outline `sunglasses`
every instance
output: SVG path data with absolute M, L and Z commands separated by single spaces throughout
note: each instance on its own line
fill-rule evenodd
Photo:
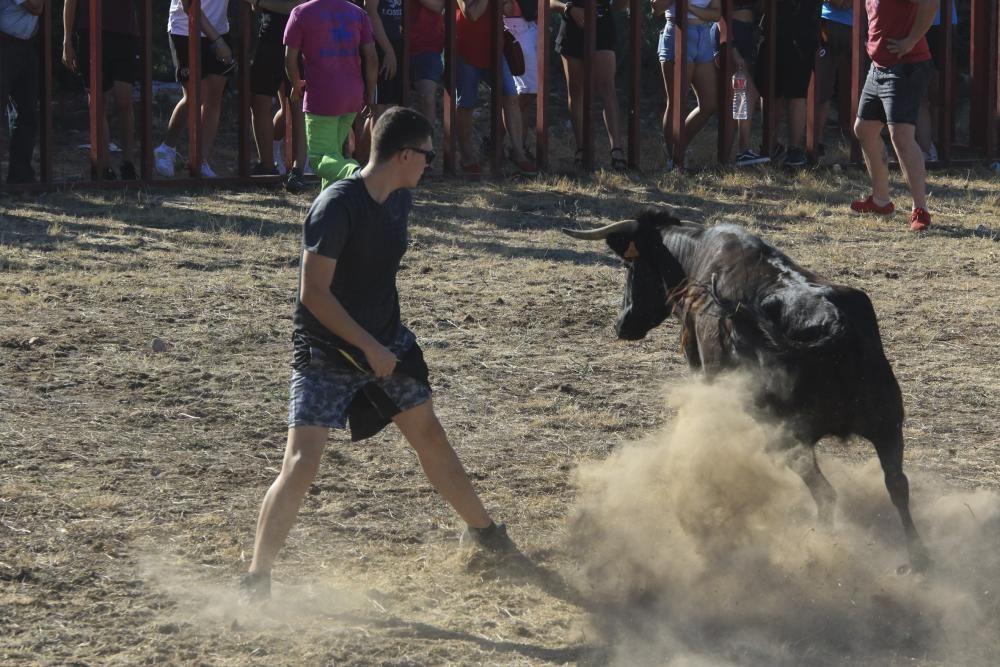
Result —
M 436 155 L 435 151 L 432 149 L 423 149 L 415 147 L 404 147 L 403 150 L 410 150 L 421 154 L 425 157 L 426 163 L 428 165 L 432 163 Z

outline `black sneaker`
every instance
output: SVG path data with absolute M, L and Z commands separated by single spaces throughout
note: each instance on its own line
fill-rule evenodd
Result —
M 460 538 L 460 545 L 474 544 L 484 551 L 498 555 L 509 555 L 518 553 L 518 549 L 508 535 L 505 524 L 492 523 L 488 526 L 482 529 L 467 527 Z
M 298 168 L 291 168 L 285 181 L 285 187 L 286 191 L 292 194 L 300 194 L 305 188 L 305 183 L 302 170 Z
M 269 574 L 259 573 L 248 573 L 241 578 L 239 584 L 239 595 L 240 601 L 244 604 L 255 604 L 264 602 L 270 599 L 271 579 Z
M 796 169 L 804 167 L 807 165 L 807 158 L 804 150 L 798 147 L 789 147 L 785 156 L 784 165 L 790 168 Z
M 117 175 L 112 167 L 105 167 L 100 178 L 95 166 L 91 164 L 91 171 L 90 169 L 91 179 L 95 181 L 102 180 L 113 181 L 117 179 Z
M 123 161 L 119 171 L 121 180 L 137 180 L 137 174 L 134 164 L 128 161 Z
M 278 171 L 276 167 L 273 163 L 269 165 L 259 162 L 252 167 L 251 172 L 251 176 L 278 176 Z

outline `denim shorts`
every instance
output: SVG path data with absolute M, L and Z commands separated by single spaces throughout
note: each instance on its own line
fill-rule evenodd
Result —
M 870 67 L 861 95 L 857 116 L 863 120 L 876 120 L 890 124 L 899 123 L 916 124 L 920 105 L 925 95 L 933 68 L 932 62 L 928 60 L 923 62 L 899 64 L 888 68 L 881 68 L 873 63 Z
M 431 387 L 402 373 L 396 373 L 386 378 L 379 379 L 369 374 L 331 361 L 322 350 L 314 347 L 310 349 L 311 358 L 308 364 L 299 369 L 293 369 L 290 389 L 288 427 L 317 426 L 344 430 L 347 424 L 348 410 L 355 395 L 370 383 L 377 385 L 401 412 L 417 407 L 431 398 Z
M 457 104 L 459 108 L 473 108 L 477 106 L 479 101 L 479 82 L 483 81 L 490 85 L 493 79 L 493 73 L 492 68 L 479 68 L 465 62 L 462 58 L 458 55 L 456 72 Z M 502 95 L 507 96 L 512 96 L 516 94 L 516 89 L 512 74 L 505 59 L 502 59 Z
M 716 51 L 716 46 L 712 31 L 713 23 L 689 24 L 685 35 L 687 39 L 686 50 L 686 62 L 700 64 L 713 62 Z M 674 31 L 675 24 L 669 19 L 659 37 L 658 55 L 660 63 L 674 62 L 675 58 L 674 47 L 675 38 Z
M 428 52 L 428 53 L 415 54 L 410 56 L 410 81 L 430 80 L 436 83 L 440 83 L 443 76 L 443 62 L 441 53 Z

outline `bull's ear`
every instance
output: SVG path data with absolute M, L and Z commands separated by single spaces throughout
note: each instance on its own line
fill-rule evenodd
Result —
M 638 258 L 640 254 L 636 246 L 635 241 L 629 241 L 629 242 L 622 256 L 626 259 L 631 260 Z

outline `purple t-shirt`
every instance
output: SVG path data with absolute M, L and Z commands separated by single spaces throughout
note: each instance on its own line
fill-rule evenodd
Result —
M 375 41 L 367 12 L 347 0 L 310 0 L 292 9 L 284 34 L 284 45 L 301 51 L 305 72 L 303 77 L 306 81 L 303 104 L 304 112 L 332 116 L 359 112 L 363 109 L 365 88 L 359 47 Z

